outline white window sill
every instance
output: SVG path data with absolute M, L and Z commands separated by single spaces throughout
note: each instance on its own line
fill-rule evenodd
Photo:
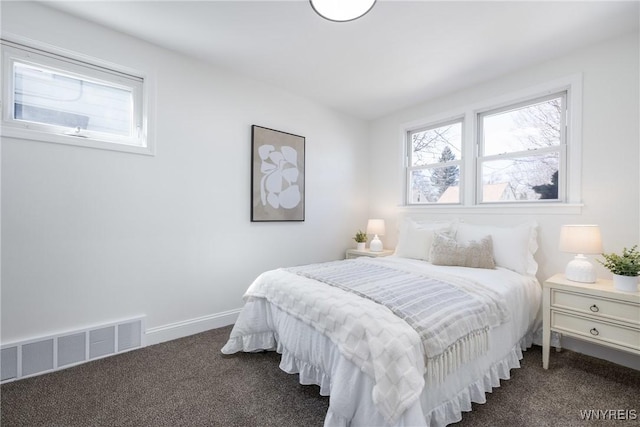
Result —
M 140 154 L 154 156 L 153 146 L 148 146 L 144 147 L 104 141 L 94 139 L 71 136 L 59 134 L 55 134 L 33 130 L 16 128 L 8 126 L 2 126 L 1 135 L 2 137 L 44 142 L 68 145 L 106 150 L 117 151 L 135 154 Z
M 418 212 L 422 213 L 431 212 L 441 214 L 447 213 L 458 214 L 489 214 L 493 215 L 498 214 L 518 214 L 522 215 L 527 214 L 542 214 L 551 215 L 555 214 L 572 215 L 579 215 L 584 205 L 580 203 L 546 203 L 534 204 L 530 203 L 514 204 L 497 204 L 475 205 L 398 205 L 399 212 Z

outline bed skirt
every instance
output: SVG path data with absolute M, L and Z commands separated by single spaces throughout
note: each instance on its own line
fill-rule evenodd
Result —
M 262 299 L 253 299 L 246 304 L 251 305 L 251 319 L 245 319 L 244 326 L 239 323 L 237 332 L 224 347 L 223 353 L 248 352 L 267 350 L 276 351 L 281 354 L 280 369 L 290 374 L 298 374 L 300 384 L 320 386 L 320 395 L 329 396 L 329 407 L 324 426 L 388 426 L 371 399 L 373 380 L 354 364 L 345 358 L 327 338 L 308 325 L 294 318 Z M 491 336 L 491 351 L 486 355 L 462 368 L 442 384 L 425 387 L 419 400 L 409 407 L 395 423 L 394 427 L 415 426 L 438 427 L 461 421 L 463 412 L 471 411 L 471 403 L 486 403 L 485 393 L 500 385 L 500 380 L 510 379 L 510 369 L 519 368 L 523 350 L 531 346 L 532 336 L 531 332 L 520 338 L 513 337 L 514 331 L 506 325 L 495 329 Z

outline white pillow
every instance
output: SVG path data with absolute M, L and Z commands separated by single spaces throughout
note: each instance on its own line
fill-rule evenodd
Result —
M 533 222 L 510 227 L 491 226 L 461 223 L 457 226 L 456 237 L 456 241 L 462 243 L 466 243 L 472 240 L 480 241 L 485 235 L 491 235 L 493 243 L 494 258 L 497 266 L 506 268 L 526 275 L 535 276 L 538 266 L 534 258 L 534 255 L 538 248 L 537 239 L 537 223 Z
M 433 235 L 434 231 L 445 232 L 450 230 L 450 222 L 438 222 L 418 224 L 410 219 L 405 219 L 401 226 L 398 241 L 395 252 L 397 256 L 428 261 L 429 259 L 429 254 L 433 241 Z

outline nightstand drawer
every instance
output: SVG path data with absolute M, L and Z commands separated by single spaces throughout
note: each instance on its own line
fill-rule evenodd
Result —
M 640 330 L 628 328 L 607 323 L 575 316 L 559 312 L 552 311 L 551 316 L 551 328 L 564 332 L 576 334 L 596 340 L 610 343 L 635 350 L 640 352 Z
M 632 325 L 640 326 L 640 305 L 633 304 L 621 301 L 617 301 L 579 293 L 566 292 L 561 290 L 553 289 L 551 297 L 551 306 L 579 312 L 595 316 L 628 323 L 632 323 Z

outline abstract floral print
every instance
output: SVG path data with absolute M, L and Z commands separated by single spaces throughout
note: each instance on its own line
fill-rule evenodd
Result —
M 261 161 L 261 173 L 263 174 L 260 183 L 260 193 L 262 205 L 269 205 L 275 209 L 281 208 L 288 209 L 296 208 L 301 200 L 301 193 L 298 183 L 299 171 L 297 162 L 298 154 L 296 150 L 289 146 L 282 146 L 278 152 L 273 145 L 266 144 L 260 146 L 258 150 Z

